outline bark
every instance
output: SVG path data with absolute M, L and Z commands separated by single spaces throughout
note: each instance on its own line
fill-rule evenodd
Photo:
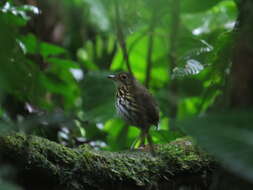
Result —
M 231 108 L 251 108 L 253 104 L 253 92 L 252 88 L 253 76 L 252 74 L 253 70 L 253 34 L 252 36 L 253 30 L 253 11 L 252 13 L 253 5 L 253 0 L 239 0 L 238 3 L 239 17 L 238 15 L 237 25 L 235 29 L 236 36 L 233 60 L 232 71 L 232 79 L 231 102 Z
M 69 189 L 73 190 L 78 189 L 180 189 L 180 187 L 199 187 L 196 189 L 207 189 L 211 178 L 214 162 L 209 156 L 201 151 L 195 146 L 190 138 L 181 138 L 176 140 L 169 144 L 161 145 L 157 145 L 156 149 L 157 155 L 153 157 L 149 152 L 139 151 L 111 152 L 94 150 L 88 146 L 84 145 L 74 149 L 69 148 L 43 138 L 16 133 L 8 136 L 0 136 L 0 151 L 2 162 L 6 162 L 11 164 L 18 168 L 17 180 L 26 189 L 34 189 L 38 190 L 43 189 Z

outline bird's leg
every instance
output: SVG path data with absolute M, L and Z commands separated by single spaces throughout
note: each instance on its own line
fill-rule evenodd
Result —
M 153 156 L 155 155 L 155 153 L 154 144 L 151 136 L 147 130 L 146 136 L 147 134 L 147 140 L 150 147 L 150 151 Z
M 140 138 L 141 142 L 140 140 L 140 144 L 139 147 L 143 147 L 145 144 L 145 140 L 146 134 L 145 130 L 141 129 Z

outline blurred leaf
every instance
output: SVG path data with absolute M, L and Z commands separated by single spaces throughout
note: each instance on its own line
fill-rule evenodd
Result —
M 66 52 L 66 50 L 64 48 L 51 44 L 44 42 L 39 41 L 33 34 L 27 34 L 29 35 L 21 36 L 20 35 L 20 40 L 24 45 L 27 53 L 36 54 L 40 54 L 46 57 L 53 55 L 58 55 L 67 53 Z
M 14 15 L 10 13 L 6 13 L 4 14 L 0 13 L 0 18 L 6 22 L 6 24 L 7 22 L 9 26 L 7 27 L 14 27 L 18 26 L 18 27 L 22 26 L 26 26 L 25 25 L 27 22 L 28 21 L 20 17 Z
M 102 129 L 100 128 L 95 124 L 89 123 L 89 125 L 86 125 L 82 127 L 85 129 L 86 135 L 85 133 L 85 138 L 86 138 L 93 141 L 96 140 L 100 140 L 105 141 L 106 139 L 106 137 L 107 133 L 103 130 L 104 126 L 105 125 L 101 124 L 103 127 Z
M 72 78 L 72 81 L 61 78 L 61 76 L 56 75 L 52 73 L 48 73 L 45 75 L 40 75 L 40 78 L 39 78 L 42 84 L 42 88 L 43 86 L 47 91 L 52 93 L 54 95 L 60 95 L 59 97 L 55 96 L 54 103 L 56 103 L 56 105 L 60 105 L 65 107 L 66 108 L 72 108 L 75 106 L 75 102 L 76 102 L 79 96 L 79 90 L 77 87 L 77 85 L 74 80 L 70 73 L 68 73 L 69 77 Z
M 0 32 L 0 42 L 1 40 L 0 47 L 0 59 L 4 61 L 1 62 L 5 62 L 9 57 L 11 55 L 16 43 L 16 39 L 15 38 L 17 34 L 17 28 L 16 26 L 12 26 L 9 24 L 9 20 L 5 18 L 7 18 L 9 17 L 1 14 L 0 15 L 0 25 L 2 26 Z M 11 23 L 13 23 L 12 21 Z M 13 32 L 10 32 L 11 31 Z
M 44 88 L 48 91 L 54 94 L 62 95 L 62 99 L 57 98 L 58 103 L 59 104 L 60 104 L 66 108 L 71 108 L 75 107 L 75 103 L 79 97 L 80 93 L 77 82 L 78 81 L 82 80 L 83 76 L 83 74 L 79 67 L 77 63 L 71 60 L 52 57 L 46 59 L 50 64 L 49 68 L 48 69 L 44 74 L 40 76 L 40 80 L 42 83 Z
M 206 61 L 212 65 L 203 70 L 204 75 L 202 75 L 201 79 L 203 82 L 204 89 L 202 97 L 202 102 L 200 108 L 200 112 L 204 112 L 209 106 L 213 104 L 219 96 L 224 105 L 228 103 L 229 99 L 226 94 L 222 94 L 227 85 L 229 85 L 228 83 L 230 75 L 232 50 L 234 42 L 234 32 L 223 32 L 215 39 L 214 44 L 214 50 L 206 57 Z
M 127 38 L 127 45 L 129 49 L 129 56 L 132 69 L 136 78 L 141 81 L 144 81 L 145 77 L 145 72 L 147 64 L 148 43 L 149 35 L 143 35 L 145 32 L 144 28 L 140 31 L 134 33 Z M 155 65 L 152 69 L 151 73 L 152 77 L 152 81 L 151 82 L 152 86 L 160 87 L 164 85 L 168 81 L 167 60 L 167 53 L 168 49 L 166 48 L 166 44 L 163 38 L 157 35 L 154 39 L 154 46 L 152 54 L 152 59 L 153 65 Z M 121 49 L 120 48 L 114 58 L 111 68 L 113 70 L 126 70 Z M 161 31 L 156 31 L 159 32 Z
M 183 100 L 181 100 L 178 106 L 178 111 L 177 116 L 179 120 L 185 119 L 187 117 L 195 115 L 199 113 L 199 108 L 201 104 L 201 99 L 198 97 L 192 97 L 188 98 L 184 98 Z
M 50 70 L 54 70 L 55 72 L 58 71 L 62 72 L 64 70 L 69 71 L 69 69 L 74 68 L 79 68 L 79 65 L 75 62 L 71 60 L 67 59 L 63 59 L 54 57 L 51 57 L 47 59 L 46 58 L 47 62 L 52 63 L 52 65 L 50 65 Z
M 39 46 L 41 54 L 45 57 L 47 57 L 51 55 L 55 55 L 64 54 L 66 53 L 66 50 L 63 48 L 62 47 L 51 44 L 44 42 L 40 43 L 40 46 Z
M 188 13 L 190 12 L 191 13 L 205 11 L 211 8 L 221 1 L 223 0 L 213 0 L 209 1 L 195 0 L 183 0 L 179 3 L 181 3 L 181 7 L 183 12 L 188 12 Z
M 122 141 L 122 138 L 120 142 L 117 142 L 118 138 L 117 138 L 122 130 L 126 129 L 122 120 L 118 119 L 110 119 L 105 124 L 105 126 L 104 130 L 108 133 L 107 138 L 107 142 L 109 146 L 108 148 L 112 150 L 118 150 L 122 149 L 122 143 L 126 144 L 126 141 Z M 127 135 L 127 131 L 125 134 L 125 138 Z M 124 137 L 123 139 L 125 139 Z
M 183 135 L 178 132 L 175 131 L 171 132 L 173 131 L 163 130 L 151 130 L 151 133 L 150 131 L 153 141 L 158 144 L 163 144 L 168 143 L 176 139 L 176 138 L 183 137 L 181 136 Z
M 25 48 L 25 52 L 33 54 L 38 53 L 40 52 L 37 52 L 38 46 L 37 48 L 38 44 L 36 43 L 38 43 L 36 38 L 33 34 L 29 34 L 25 36 L 21 36 L 19 40 L 24 44 Z
M 107 147 L 107 149 L 115 151 L 125 149 L 130 149 L 131 145 L 132 145 L 139 135 L 139 129 L 135 127 L 129 126 L 127 126 L 123 120 L 118 118 L 117 119 L 113 119 L 109 120 L 106 122 L 104 130 L 108 133 L 107 138 L 107 140 L 109 147 Z
M 233 28 L 236 18 L 237 14 L 236 3 L 232 0 L 216 0 L 212 1 L 208 1 L 201 3 L 204 4 L 208 3 L 212 4 L 218 1 L 220 2 L 214 6 L 210 9 L 206 11 L 193 14 L 183 14 L 182 17 L 182 21 L 183 25 L 191 31 L 193 35 L 197 36 L 214 32 L 215 30 L 219 30 L 223 29 L 230 30 Z M 192 1 L 196 1 L 198 0 L 194 0 Z
M 90 7 L 91 21 L 96 24 L 97 27 L 103 31 L 105 31 L 109 29 L 110 25 L 109 19 L 107 13 L 106 15 L 106 10 L 105 10 L 103 5 L 101 1 L 99 0 L 85 0 L 89 5 Z
M 192 77 L 190 78 L 189 78 L 181 80 L 178 81 L 178 85 L 181 87 L 179 91 L 180 93 L 180 97 L 182 98 L 186 97 L 201 96 L 203 91 L 203 85 L 202 81 L 196 78 Z
M 11 14 L 17 18 L 20 17 L 22 20 L 23 18 L 23 24 L 31 18 L 27 15 L 28 12 L 32 12 L 34 14 L 39 14 L 40 11 L 39 10 L 37 7 L 31 5 L 15 6 L 13 5 L 11 1 L 7 1 L 3 6 L 4 7 L 0 7 L 0 12 L 7 14 Z
M 6 123 L 8 122 L 5 122 L 1 121 L 0 124 L 0 132 L 2 135 L 7 133 L 12 130 L 16 129 L 16 127 L 10 122 Z
M 114 117 L 115 113 L 114 107 L 115 89 L 113 82 L 106 77 L 111 73 L 105 72 L 88 72 L 84 77 L 84 79 L 81 84 L 81 88 L 82 92 L 81 92 L 83 100 L 83 108 L 85 112 L 86 116 L 86 118 L 85 119 L 100 123 L 106 122 L 105 121 Z
M 19 8 L 19 9 L 27 12 L 32 12 L 34 14 L 40 14 L 40 11 L 38 7 L 31 5 L 24 5 L 20 7 Z
M 0 190 L 20 190 L 23 189 L 13 184 L 6 182 L 2 182 L 0 185 Z
M 253 133 L 252 129 L 253 117 L 253 112 L 250 110 L 246 111 L 236 111 L 230 112 L 210 114 L 197 118 L 189 119 L 183 122 L 179 123 L 183 130 L 197 139 L 199 145 L 203 147 L 208 151 L 215 156 L 227 167 L 238 175 L 242 176 L 251 181 L 253 181 L 253 163 L 252 159 L 253 155 Z
M 189 59 L 184 67 L 184 68 L 175 67 L 173 70 L 172 79 L 176 78 L 177 77 L 183 77 L 189 75 L 193 75 L 200 74 L 198 73 L 204 69 L 204 66 L 198 61 L 193 59 Z
M 84 48 L 80 48 L 77 53 L 78 58 L 82 61 L 85 68 L 89 70 L 94 70 L 103 69 L 107 69 L 109 68 L 111 64 L 111 60 L 112 60 L 116 51 L 116 40 L 114 35 L 110 35 L 105 37 L 103 36 L 97 36 L 94 40 L 90 40 L 86 42 Z
M 85 68 L 92 71 L 93 70 L 97 70 L 99 69 L 97 65 L 93 62 L 92 61 L 91 57 L 90 59 L 91 54 L 89 54 L 89 52 L 82 48 L 78 50 L 77 55 L 79 59 L 83 62 L 84 66 L 84 68 Z M 89 44 L 88 42 L 87 44 Z M 91 51 L 92 53 L 92 50 Z

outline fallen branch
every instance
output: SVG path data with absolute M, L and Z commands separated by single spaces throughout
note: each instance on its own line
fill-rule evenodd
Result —
M 205 189 L 210 178 L 213 163 L 207 155 L 199 151 L 192 143 L 191 138 L 181 138 L 169 144 L 157 146 L 157 156 L 153 157 L 148 152 L 138 151 L 115 152 L 101 151 L 94 150 L 87 145 L 81 146 L 75 149 L 68 148 L 64 146 L 36 136 L 29 136 L 17 133 L 9 136 L 0 136 L 0 152 L 2 160 L 13 164 L 22 171 L 20 177 L 24 183 L 28 180 L 30 185 L 34 183 L 42 188 L 44 184 L 49 189 L 69 189 L 73 190 L 82 189 L 123 189 L 130 186 L 132 189 L 149 188 L 156 188 L 160 189 L 178 186 L 187 184 L 201 187 Z M 44 181 L 39 181 L 44 178 Z

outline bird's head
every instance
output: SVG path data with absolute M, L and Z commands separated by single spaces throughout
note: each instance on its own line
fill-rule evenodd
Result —
M 113 74 L 108 76 L 109 79 L 111 79 L 116 82 L 117 85 L 120 86 L 124 85 L 125 86 L 129 86 L 134 85 L 135 81 L 135 79 L 130 73 L 126 72 L 122 72 L 114 75 Z

